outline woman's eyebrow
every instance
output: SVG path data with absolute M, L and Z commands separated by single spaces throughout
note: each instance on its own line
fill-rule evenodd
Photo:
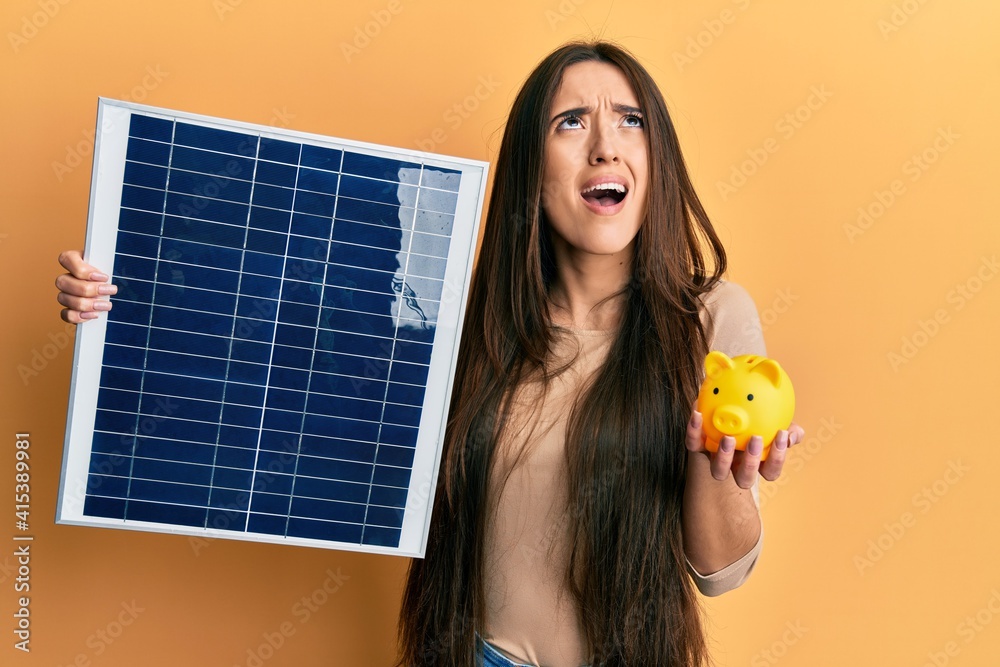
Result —
M 615 112 L 624 113 L 637 114 L 641 115 L 642 111 L 640 108 L 629 105 L 621 104 L 614 104 L 612 108 Z
M 556 115 L 551 121 L 554 122 L 562 120 L 569 117 L 573 117 L 585 115 L 592 113 L 594 107 L 587 106 L 583 107 L 578 107 L 566 110 Z M 616 103 L 611 106 L 616 113 L 631 114 L 642 114 L 642 109 L 626 104 Z
M 593 107 L 578 107 L 576 108 L 568 109 L 554 116 L 552 120 L 553 122 L 567 118 L 589 114 L 593 111 Z

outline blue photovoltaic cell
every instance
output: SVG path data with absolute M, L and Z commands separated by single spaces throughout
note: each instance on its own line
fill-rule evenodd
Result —
M 108 317 L 83 514 L 94 517 L 388 547 L 398 546 L 420 419 L 462 172 L 297 141 L 261 138 L 255 134 L 133 112 L 129 128 L 113 272 L 119 291 Z

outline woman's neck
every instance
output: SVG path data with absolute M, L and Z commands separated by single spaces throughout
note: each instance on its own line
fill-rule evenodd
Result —
M 556 273 L 549 292 L 550 312 L 553 324 L 576 329 L 591 330 L 610 330 L 617 327 L 620 319 L 625 290 L 631 278 L 631 248 L 626 252 L 605 256 L 565 256 L 556 258 Z

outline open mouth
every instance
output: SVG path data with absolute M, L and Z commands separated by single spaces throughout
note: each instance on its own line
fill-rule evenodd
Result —
M 594 207 L 612 207 L 618 205 L 624 200 L 628 193 L 627 187 L 621 183 L 611 182 L 601 183 L 588 187 L 581 192 L 581 196 Z

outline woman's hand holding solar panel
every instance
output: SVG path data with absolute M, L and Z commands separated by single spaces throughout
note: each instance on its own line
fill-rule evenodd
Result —
M 69 250 L 61 253 L 58 258 L 59 262 L 68 272 L 57 277 L 55 284 L 60 291 L 56 300 L 64 307 L 60 314 L 64 321 L 75 324 L 97 318 L 100 312 L 109 311 L 112 306 L 109 297 L 117 292 L 117 287 L 109 283 L 109 276 L 84 261 L 81 251 Z

